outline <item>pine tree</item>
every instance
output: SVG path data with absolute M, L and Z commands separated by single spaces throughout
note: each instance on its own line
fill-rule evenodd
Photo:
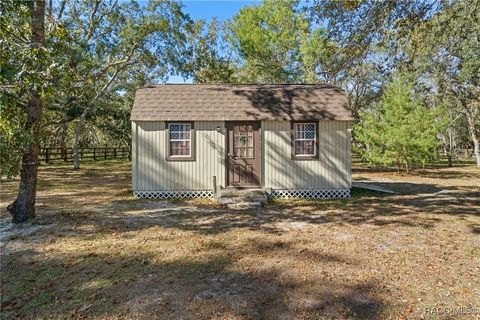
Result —
M 396 165 L 399 171 L 403 165 L 409 173 L 413 164 L 424 164 L 435 157 L 438 144 L 437 135 L 445 125 L 445 121 L 440 116 L 442 107 L 430 108 L 426 107 L 413 90 L 413 83 L 402 77 L 399 77 L 387 85 L 379 103 L 371 110 L 361 114 L 359 124 L 355 126 L 355 132 L 357 139 L 363 146 L 359 151 L 363 158 L 372 164 L 388 166 Z

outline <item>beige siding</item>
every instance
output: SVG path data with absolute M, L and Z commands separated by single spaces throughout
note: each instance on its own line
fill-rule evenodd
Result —
M 296 161 L 291 159 L 291 124 L 287 121 L 263 121 L 262 125 L 264 144 L 264 183 L 265 187 L 284 189 L 296 188 L 300 189 L 327 188 L 351 188 L 351 156 L 350 121 L 319 121 L 319 146 L 320 158 L 316 160 L 310 160 Z
M 196 142 L 196 162 L 174 162 L 165 160 L 165 122 L 132 122 L 132 190 L 137 191 L 176 190 L 209 190 L 213 188 L 212 177 L 216 176 L 221 187 L 225 187 L 225 133 L 216 131 L 217 126 L 224 128 L 224 122 L 204 121 L 206 122 L 195 122 Z M 291 161 L 290 121 L 262 121 L 262 173 L 264 186 L 279 189 L 310 189 L 351 188 L 351 150 L 350 121 L 319 121 L 319 144 L 320 160 Z
M 225 180 L 225 135 L 216 131 L 217 126 L 224 128 L 224 122 L 195 122 L 196 142 L 196 161 L 184 161 L 178 162 L 166 161 L 165 156 L 166 149 L 165 144 L 165 122 L 132 122 L 132 190 L 137 191 L 174 190 L 213 190 L 213 176 L 217 176 L 217 182 L 223 187 Z

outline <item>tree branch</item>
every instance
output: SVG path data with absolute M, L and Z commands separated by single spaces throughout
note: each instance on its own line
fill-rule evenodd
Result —
M 136 50 L 140 44 L 140 41 L 135 43 L 134 44 L 131 48 L 129 53 L 128 54 L 124 59 L 113 62 L 109 62 L 109 64 L 105 66 L 102 70 L 98 72 L 94 75 L 94 79 L 98 79 L 99 78 L 104 74 L 111 68 L 125 64 L 129 62 L 132 58 Z
M 62 18 L 66 3 L 66 0 L 62 0 L 60 7 L 59 12 L 57 16 L 57 21 L 58 21 Z
M 90 14 L 89 19 L 89 24 L 88 30 L 85 36 L 84 42 L 85 46 L 93 35 L 96 25 L 97 20 L 94 19 L 96 13 L 97 13 L 99 6 L 101 2 L 100 0 L 96 0 L 93 8 Z
M 89 21 L 89 25 L 87 34 L 85 36 L 85 41 L 84 39 L 85 45 L 86 45 L 93 35 L 95 31 L 95 29 L 98 24 L 103 18 L 112 13 L 115 7 L 117 6 L 118 0 L 115 0 L 109 8 L 99 14 L 98 18 L 95 18 L 96 13 L 97 14 L 99 6 L 100 6 L 101 0 L 98 0 L 95 2 L 95 6 L 90 15 Z

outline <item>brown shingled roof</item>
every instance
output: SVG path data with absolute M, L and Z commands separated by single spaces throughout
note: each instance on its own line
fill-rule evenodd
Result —
M 310 120 L 314 119 L 353 120 L 345 92 L 337 87 L 323 84 L 301 85 L 271 85 L 189 84 L 166 84 L 164 85 L 151 85 L 137 90 L 131 117 L 132 121 L 203 121 L 252 120 Z

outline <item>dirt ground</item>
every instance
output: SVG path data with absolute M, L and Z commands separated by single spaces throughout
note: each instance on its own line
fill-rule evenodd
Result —
M 355 180 L 373 181 L 400 194 L 388 195 L 354 189 L 352 198 L 345 200 L 291 200 L 275 201 L 262 210 L 230 211 L 208 200 L 172 201 L 132 200 L 130 189 L 130 168 L 127 162 L 106 161 L 86 163 L 81 171 L 73 171 L 65 164 L 41 166 L 36 221 L 23 226 L 12 228 L 5 207 L 14 198 L 18 181 L 1 182 L 1 318 L 58 319 L 64 318 L 129 319 L 477 319 L 480 315 L 480 170 L 472 166 L 422 170 L 410 175 L 375 172 L 365 168 L 355 169 Z

